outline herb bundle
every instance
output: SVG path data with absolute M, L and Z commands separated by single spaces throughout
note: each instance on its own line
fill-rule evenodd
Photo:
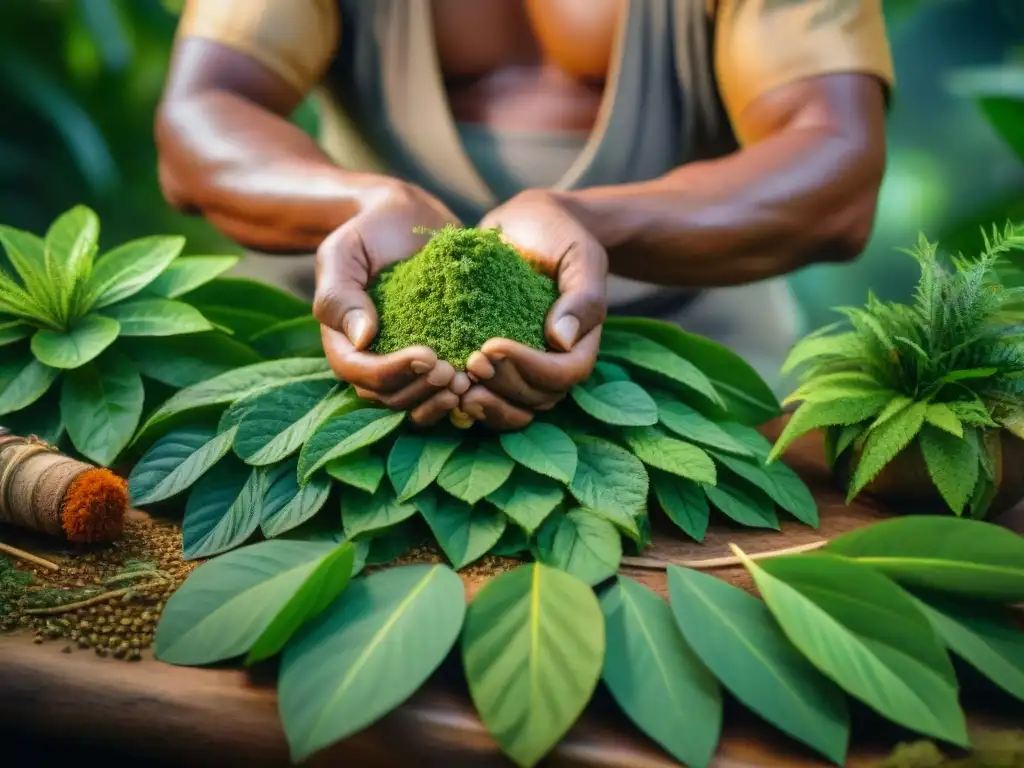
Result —
M 1009 226 L 984 238 L 984 250 L 975 258 L 955 257 L 943 262 L 934 244 L 921 237 L 916 247 L 907 251 L 920 265 L 920 276 L 912 304 L 884 302 L 870 295 L 864 308 L 841 308 L 847 322 L 834 324 L 802 340 L 792 351 L 784 370 L 802 369 L 800 385 L 786 400 L 802 402 L 770 453 L 773 460 L 800 434 L 826 427 L 826 455 L 833 466 L 847 453 L 854 466 L 847 501 L 865 489 L 896 456 L 913 445 L 918 446 L 933 484 L 954 513 L 984 517 L 995 493 L 1000 461 L 998 431 L 1002 428 L 1024 438 L 1024 335 L 1019 324 L 1019 309 L 1024 289 L 1004 286 L 995 270 L 1009 253 L 1024 246 L 1024 239 Z

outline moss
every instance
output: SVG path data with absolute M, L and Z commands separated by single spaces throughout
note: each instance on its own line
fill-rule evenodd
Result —
M 9 558 L 0 555 L 0 617 L 6 616 L 14 611 L 17 603 L 23 598 L 28 587 L 33 581 L 32 575 L 14 567 Z
M 490 338 L 503 337 L 540 349 L 545 349 L 544 319 L 557 296 L 556 282 L 534 270 L 514 249 L 502 241 L 498 231 L 448 226 L 434 234 L 426 246 L 415 256 L 383 272 L 370 290 L 380 318 L 380 330 L 373 346 L 374 351 L 384 354 L 415 345 L 426 345 L 458 369 L 464 369 L 467 358 Z

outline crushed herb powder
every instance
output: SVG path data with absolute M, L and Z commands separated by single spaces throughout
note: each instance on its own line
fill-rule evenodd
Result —
M 538 272 L 512 247 L 502 241 L 498 230 L 483 230 L 449 225 L 434 234 L 425 247 L 413 257 L 383 271 L 369 291 L 378 310 L 380 330 L 373 346 L 375 352 L 385 354 L 416 345 L 427 345 L 441 358 L 462 371 L 469 356 L 491 338 L 507 338 L 538 349 L 546 349 L 544 323 L 547 312 L 557 297 L 557 287 L 554 280 Z

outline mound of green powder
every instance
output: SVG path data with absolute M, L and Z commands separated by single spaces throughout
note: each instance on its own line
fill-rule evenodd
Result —
M 457 369 L 465 369 L 466 359 L 492 337 L 508 338 L 539 349 L 546 348 L 544 323 L 547 312 L 557 297 L 557 286 L 553 280 L 535 271 L 516 251 L 501 240 L 498 231 L 448 226 L 434 234 L 425 247 L 413 257 L 384 271 L 369 290 L 379 314 L 380 329 L 373 346 L 375 352 L 384 354 L 415 345 L 425 345 Z

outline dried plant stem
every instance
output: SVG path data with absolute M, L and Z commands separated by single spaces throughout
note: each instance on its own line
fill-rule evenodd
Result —
M 23 613 L 29 615 L 43 615 L 58 614 L 77 610 L 101 603 L 113 598 L 120 597 L 130 592 L 139 591 L 151 587 L 164 585 L 165 581 L 154 581 L 143 584 L 110 591 L 74 603 L 30 609 L 25 609 Z
M 54 571 L 60 570 L 60 566 L 54 562 L 6 544 L 0 543 L 0 552 L 44 568 Z
M 697 570 L 711 570 L 738 566 L 743 563 L 738 556 L 724 556 L 715 558 L 699 560 L 664 560 L 647 557 L 625 557 L 621 558 L 621 564 L 625 566 L 654 570 L 665 570 L 670 564 Z M 748 555 L 748 559 L 757 560 L 812 551 L 827 545 L 828 540 L 820 540 L 815 542 Z

